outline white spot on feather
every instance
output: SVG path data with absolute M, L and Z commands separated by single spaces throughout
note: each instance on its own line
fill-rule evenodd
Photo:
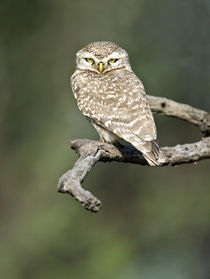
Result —
M 107 120 L 109 121 L 106 121 L 104 125 L 107 127 L 110 125 L 111 125 L 112 121 L 111 123 L 111 120 Z

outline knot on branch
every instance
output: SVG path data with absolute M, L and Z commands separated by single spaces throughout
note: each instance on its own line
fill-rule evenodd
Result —
M 208 113 L 207 112 L 204 116 L 203 121 L 202 119 L 201 130 L 204 136 L 209 136 L 210 134 L 210 114 Z

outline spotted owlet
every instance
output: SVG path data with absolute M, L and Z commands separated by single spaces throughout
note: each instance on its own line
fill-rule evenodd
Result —
M 140 80 L 134 73 L 131 68 L 128 55 L 126 51 L 117 45 L 111 42 L 105 42 L 94 42 L 89 44 L 77 52 L 76 57 L 76 70 L 71 78 L 73 94 L 77 101 L 78 106 L 82 113 L 86 116 L 97 131 L 101 140 L 107 142 L 115 144 L 119 143 L 126 142 L 132 145 L 142 153 L 144 157 L 150 165 L 158 165 L 157 161 L 159 156 L 159 148 L 156 142 L 156 126 L 148 102 L 144 87 Z

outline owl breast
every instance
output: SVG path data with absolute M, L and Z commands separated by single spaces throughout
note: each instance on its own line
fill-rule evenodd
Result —
M 76 71 L 71 80 L 74 97 L 76 98 L 79 109 L 87 116 L 93 118 L 96 116 L 102 120 L 104 115 L 113 115 L 113 119 L 115 114 L 123 121 L 129 120 L 126 113 L 128 111 L 128 107 L 133 108 L 136 100 L 136 108 L 139 101 L 141 101 L 141 96 L 139 93 L 139 89 L 143 89 L 143 85 L 138 82 L 134 80 L 130 72 L 126 71 L 119 70 L 115 70 L 104 75 L 100 75 L 93 72 L 88 71 L 78 72 Z

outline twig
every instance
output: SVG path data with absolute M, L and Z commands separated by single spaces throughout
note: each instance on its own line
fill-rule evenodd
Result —
M 85 178 L 97 161 L 109 162 L 114 161 L 128 163 L 133 163 L 143 165 L 148 165 L 147 162 L 138 150 L 130 146 L 124 147 L 115 147 L 114 145 L 86 139 L 79 139 L 71 142 L 71 148 L 73 149 L 79 154 L 79 158 L 71 170 L 62 175 L 58 183 L 58 191 L 62 193 L 66 193 L 70 194 L 84 206 L 88 210 L 95 212 L 99 212 L 102 203 L 88 191 L 83 189 L 81 185 Z M 196 109 L 188 105 L 178 103 L 165 98 L 149 96 L 149 100 L 152 111 L 157 113 L 182 119 L 199 127 L 203 134 L 208 135 L 210 134 L 210 114 L 202 110 Z M 210 158 L 210 137 L 202 138 L 199 142 L 173 146 L 175 147 L 161 147 L 161 155 L 158 162 L 159 166 L 174 165 L 195 162 L 204 159 Z

